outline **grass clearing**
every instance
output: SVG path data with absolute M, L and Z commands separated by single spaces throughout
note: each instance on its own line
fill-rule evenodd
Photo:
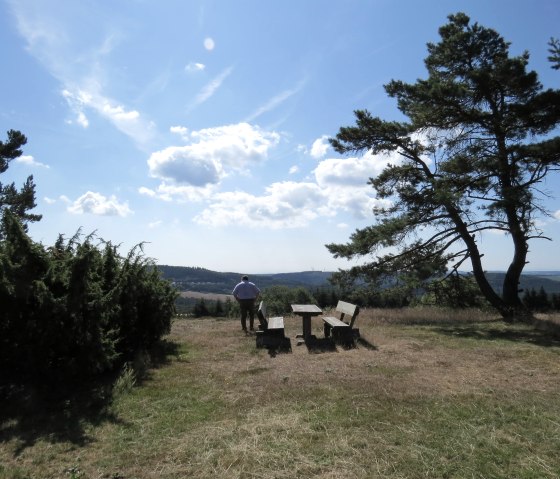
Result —
M 286 333 L 292 340 L 292 352 L 273 355 L 255 348 L 255 337 L 243 335 L 237 321 L 198 319 L 176 321 L 170 334 L 167 360 L 151 370 L 135 387 L 99 408 L 92 404 L 78 414 L 87 401 L 79 398 L 64 411 L 25 406 L 25 414 L 7 415 L 0 425 L 0 478 L 265 478 L 560 478 L 560 342 L 545 331 L 522 325 L 507 325 L 481 312 L 460 314 L 428 309 L 403 311 L 363 310 L 357 321 L 363 339 L 354 350 L 312 351 L 295 343 L 295 335 L 302 331 L 299 317 L 286 317 Z M 314 334 L 321 338 L 321 321 L 313 318 Z

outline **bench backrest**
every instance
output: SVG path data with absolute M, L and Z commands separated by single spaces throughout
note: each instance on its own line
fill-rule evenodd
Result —
M 349 324 L 350 327 L 352 327 L 354 323 L 359 312 L 359 307 L 353 304 L 342 301 L 338 301 L 336 309 L 337 312 L 340 313 L 340 320 L 343 321 L 346 315 L 351 317 Z
M 266 327 L 268 326 L 267 315 L 267 310 L 264 301 L 261 301 L 257 312 L 257 315 L 262 325 Z

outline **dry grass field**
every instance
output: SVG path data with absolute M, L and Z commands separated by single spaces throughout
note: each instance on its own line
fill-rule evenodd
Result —
M 295 337 L 302 329 L 300 317 L 285 317 L 286 331 L 292 342 L 292 352 L 278 352 L 255 348 L 255 336 L 242 333 L 238 321 L 208 318 L 176 321 L 168 340 L 168 358 L 148 372 L 133 388 L 130 375 L 122 375 L 115 399 L 100 413 L 78 415 L 68 404 L 68 415 L 54 413 L 57 420 L 47 420 L 45 412 L 36 411 L 36 421 L 12 418 L 0 427 L 0 479 L 9 478 L 320 478 L 324 479 L 351 478 L 560 478 L 560 341 L 544 329 L 506 324 L 484 314 L 471 311 L 464 313 L 427 309 L 394 311 L 362 310 L 356 324 L 362 337 L 355 348 L 330 347 L 322 338 L 321 320 L 313 318 L 313 332 L 318 339 L 313 348 L 297 344 Z
M 228 294 L 213 293 L 209 293 L 189 291 L 181 291 L 179 296 L 186 298 L 201 299 L 214 301 L 219 300 L 224 302 L 228 299 L 233 300 L 233 296 Z

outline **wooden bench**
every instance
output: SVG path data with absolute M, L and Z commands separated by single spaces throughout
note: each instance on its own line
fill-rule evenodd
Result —
M 359 329 L 353 327 L 359 312 L 359 307 L 350 303 L 339 301 L 336 307 L 336 313 L 339 313 L 340 317 L 328 316 L 322 317 L 324 324 L 324 332 L 326 339 L 332 335 L 333 340 L 348 343 L 353 343 L 354 339 L 359 336 Z M 344 321 L 346 318 L 350 318 L 348 322 Z
M 286 348 L 291 349 L 289 338 L 285 338 L 284 317 L 267 317 L 267 310 L 264 301 L 261 301 L 257 313 L 258 318 L 260 323 L 259 330 L 256 335 L 256 344 L 257 348 L 261 347 Z

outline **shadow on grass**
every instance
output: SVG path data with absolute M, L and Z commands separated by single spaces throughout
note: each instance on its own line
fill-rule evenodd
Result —
M 90 425 L 97 426 L 107 422 L 118 424 L 124 423 L 111 410 L 115 382 L 119 376 L 119 372 L 104 375 L 93 380 L 73 384 L 69 382 L 62 383 L 28 382 L 24 384 L 6 383 L 0 384 L 0 444 L 15 441 L 14 456 L 18 456 L 26 449 L 33 446 L 38 441 L 57 443 L 67 442 L 79 447 L 85 446 L 93 440 L 86 433 Z M 163 340 L 150 354 L 149 368 L 161 367 L 170 361 L 169 356 L 178 355 L 178 345 Z M 145 368 L 137 379 L 136 384 L 149 379 L 149 370 Z
M 362 337 L 358 337 L 356 340 L 356 344 L 366 348 L 366 349 L 371 350 L 378 350 L 377 346 L 376 346 L 372 343 L 366 339 Z
M 544 347 L 560 347 L 560 335 L 556 329 L 544 328 L 537 328 L 531 325 L 501 328 L 478 327 L 474 324 L 467 327 L 454 326 L 440 327 L 434 328 L 434 331 L 441 334 L 454 337 L 493 341 L 498 340 L 532 344 Z
M 111 382 L 105 379 L 94 385 L 84 385 L 73 387 L 69 385 L 8 385 L 0 387 L 0 399 L 2 406 L 0 413 L 0 443 L 16 440 L 15 457 L 40 440 L 45 440 L 52 443 L 69 442 L 77 446 L 84 446 L 92 441 L 86 432 L 86 425 L 90 424 L 96 426 L 108 421 L 116 424 L 120 421 L 110 412 L 111 396 Z
M 307 348 L 310 353 L 316 353 L 333 352 L 338 351 L 335 342 L 330 338 L 318 338 L 312 335 L 305 339 L 305 344 Z

